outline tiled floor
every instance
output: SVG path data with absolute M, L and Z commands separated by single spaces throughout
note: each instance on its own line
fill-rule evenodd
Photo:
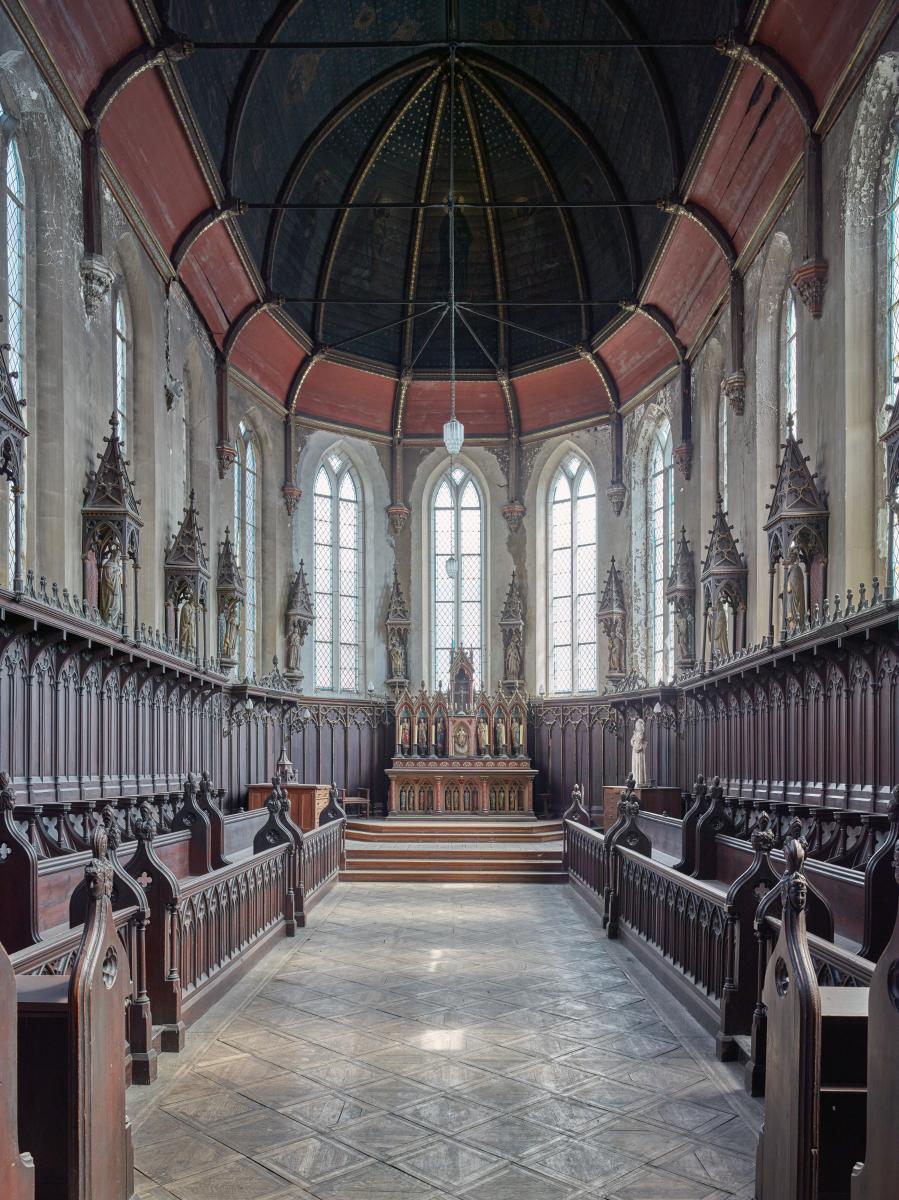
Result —
M 736 1073 L 710 1060 L 710 1041 L 618 944 L 608 942 L 565 886 L 341 884 L 315 913 L 302 939 L 280 943 L 238 988 L 190 1031 L 184 1055 L 163 1057 L 159 1081 L 149 1089 L 130 1089 L 139 1195 L 146 1200 L 262 1200 L 266 1198 L 337 1200 L 600 1200 L 715 1200 L 751 1196 L 757 1108 L 740 1092 Z

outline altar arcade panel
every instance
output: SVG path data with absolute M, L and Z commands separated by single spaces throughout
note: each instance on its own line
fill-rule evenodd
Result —
M 429 693 L 423 685 L 416 696 L 406 690 L 397 698 L 395 712 L 396 745 L 391 767 L 386 772 L 389 782 L 388 814 L 419 814 L 423 813 L 533 815 L 533 780 L 538 772 L 531 766 L 527 745 L 527 696 L 517 689 L 509 694 L 498 688 L 493 696 L 474 691 L 474 670 L 469 654 L 463 648 L 454 653 L 447 693 L 439 686 L 436 693 Z

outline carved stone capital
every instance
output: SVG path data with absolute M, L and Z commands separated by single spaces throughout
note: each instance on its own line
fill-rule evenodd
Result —
M 725 377 L 721 384 L 724 395 L 734 414 L 739 416 L 743 415 L 745 408 L 746 380 L 746 372 L 742 369 L 738 369 Z
M 171 411 L 176 404 L 183 399 L 184 385 L 182 380 L 175 377 L 167 367 L 163 382 L 164 397 L 167 411 Z
M 622 511 L 627 494 L 627 489 L 623 482 L 619 481 L 614 481 L 607 487 L 607 497 L 616 516 L 620 516 Z
M 216 452 L 219 474 L 220 479 L 224 479 L 230 469 L 238 459 L 238 453 L 236 447 L 229 442 L 223 440 L 218 443 L 216 447 Z
M 685 442 L 673 449 L 673 462 L 684 479 L 688 481 L 691 476 L 693 453 L 693 449 L 692 442 Z
M 388 506 L 387 513 L 389 531 L 393 537 L 397 537 L 404 529 L 411 513 L 411 509 L 406 505 L 402 503 L 395 503 Z
M 99 309 L 110 290 L 115 278 L 115 273 L 102 255 L 84 254 L 80 263 L 83 299 L 86 315 L 91 318 Z
M 821 317 L 823 308 L 823 300 L 828 272 L 828 263 L 825 258 L 808 259 L 801 265 L 792 278 L 792 285 L 812 317 L 817 320 Z
M 519 501 L 511 501 L 502 507 L 501 512 L 511 532 L 515 533 L 520 529 L 525 512 L 525 506 Z
M 302 490 L 297 486 L 289 483 L 285 483 L 282 488 L 282 493 L 289 517 L 293 517 L 302 495 Z

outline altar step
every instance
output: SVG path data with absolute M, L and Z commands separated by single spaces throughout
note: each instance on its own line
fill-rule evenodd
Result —
M 566 883 L 568 874 L 562 870 L 561 825 L 557 822 L 549 824 L 484 822 L 464 818 L 454 822 L 392 819 L 387 822 L 349 822 L 347 828 L 347 865 L 340 878 L 348 882 L 494 883 Z
M 433 841 L 502 842 L 562 842 L 562 821 L 543 822 L 530 818 L 502 818 L 468 815 L 455 819 L 442 816 L 412 818 L 394 817 L 384 820 L 348 820 L 346 834 L 348 841 L 367 842 Z

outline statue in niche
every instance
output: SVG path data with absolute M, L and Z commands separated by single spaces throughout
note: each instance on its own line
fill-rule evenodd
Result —
M 806 619 L 806 582 L 798 551 L 794 548 L 790 553 L 787 563 L 786 579 L 785 583 L 787 606 L 787 627 L 792 632 L 799 630 L 804 626 Z
M 469 750 L 469 729 L 464 725 L 460 725 L 456 727 L 454 735 L 454 749 L 456 754 L 461 755 L 466 755 Z
M 392 677 L 396 679 L 407 679 L 405 648 L 402 637 L 398 630 L 393 629 L 390 633 L 388 646 Z
M 518 680 L 521 674 L 522 652 L 521 643 L 522 639 L 520 629 L 514 629 L 509 631 L 506 649 L 505 676 L 506 680 Z
M 96 609 L 98 605 L 98 597 L 99 575 L 98 576 L 96 553 L 92 547 L 84 556 L 84 599 L 89 609 Z
M 288 672 L 295 673 L 299 671 L 300 656 L 305 632 L 303 628 L 303 622 L 299 619 L 294 619 L 290 625 L 286 640 L 286 668 Z
M 685 604 L 676 603 L 674 617 L 677 658 L 681 661 L 690 661 L 693 657 L 692 632 L 692 615 Z
M 610 673 L 619 673 L 624 671 L 624 640 L 623 623 L 620 617 L 612 616 L 606 624 L 606 632 L 608 643 L 608 669 Z
M 479 716 L 477 723 L 477 741 L 478 751 L 482 756 L 486 756 L 489 752 L 489 732 L 487 722 L 483 714 Z
M 98 606 L 101 618 L 109 625 L 117 625 L 120 621 L 122 613 L 122 598 L 124 573 L 121 556 L 116 546 L 104 559 L 99 575 Z
M 399 733 L 399 741 L 403 754 L 408 756 L 410 752 L 411 734 L 411 730 L 409 718 L 404 714 L 400 720 Z
M 185 656 L 192 656 L 196 651 L 195 628 L 195 607 L 192 597 L 187 596 L 182 603 L 179 613 L 178 622 L 178 648 L 180 653 Z
M 496 752 L 497 756 L 505 756 L 507 748 L 505 719 L 501 714 L 496 717 L 494 728 L 494 732 Z
M 638 788 L 647 786 L 646 757 L 647 740 L 645 732 L 645 724 L 642 718 L 638 718 L 635 723 L 634 730 L 631 740 L 632 757 L 631 772 L 634 779 L 634 786 Z
M 727 607 L 723 598 L 718 601 L 714 614 L 713 624 L 714 628 L 714 652 L 719 661 L 728 658 L 731 652 L 730 648 L 729 625 Z
M 238 597 L 230 597 L 219 617 L 221 636 L 220 640 L 222 657 L 229 660 L 237 657 L 237 642 L 239 630 L 239 613 L 240 601 Z
M 522 755 L 523 741 L 523 727 L 520 715 L 517 711 L 513 713 L 511 721 L 511 747 L 513 755 L 518 756 Z
M 427 722 L 424 714 L 420 713 L 417 720 L 416 733 L 416 740 L 417 750 L 420 755 L 427 753 L 428 747 Z
M 442 711 L 439 711 L 437 716 L 435 724 L 434 738 L 435 742 L 435 751 L 438 757 L 443 757 L 446 752 L 446 723 Z

